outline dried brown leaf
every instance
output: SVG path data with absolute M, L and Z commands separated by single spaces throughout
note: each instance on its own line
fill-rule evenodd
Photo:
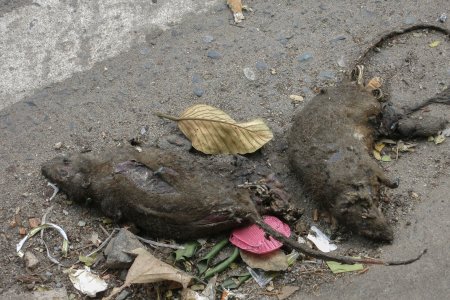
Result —
M 189 107 L 178 118 L 158 113 L 157 115 L 177 122 L 180 129 L 191 141 L 194 148 L 206 154 L 242 154 L 251 153 L 256 151 L 273 138 L 273 134 L 262 119 L 256 119 L 249 122 L 242 123 L 238 123 L 225 113 L 218 109 L 204 104 L 200 104 Z
M 138 248 L 131 252 L 137 255 L 132 265 L 128 271 L 124 284 L 121 286 L 113 289 L 112 293 L 104 299 L 111 299 L 125 288 L 130 286 L 131 284 L 142 283 L 151 283 L 163 281 L 172 281 L 180 283 L 183 288 L 187 288 L 192 278 L 190 275 L 167 264 L 161 261 L 144 249 Z

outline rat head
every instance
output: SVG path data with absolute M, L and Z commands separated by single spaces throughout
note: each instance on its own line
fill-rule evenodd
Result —
M 74 159 L 71 157 L 64 156 L 62 157 L 57 157 L 43 164 L 42 169 L 43 175 L 48 178 L 50 182 L 55 183 L 60 188 L 72 199 L 76 201 L 84 201 L 86 198 L 86 190 L 90 184 L 87 174 L 87 170 L 83 166 L 84 164 L 82 160 L 78 159 Z
M 368 193 L 360 190 L 357 192 L 348 192 L 341 195 L 336 203 L 333 213 L 337 218 L 340 221 L 351 230 L 361 235 L 374 240 L 390 242 L 393 240 L 393 231 L 380 210 L 376 205 L 377 201 L 373 201 L 372 196 Z

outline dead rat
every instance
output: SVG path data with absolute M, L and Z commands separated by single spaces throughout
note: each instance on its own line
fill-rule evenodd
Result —
M 377 120 L 383 120 L 390 127 L 389 132 L 399 133 L 398 127 L 405 131 L 410 130 L 406 123 L 400 123 L 401 119 L 406 120 L 407 115 L 433 102 L 448 103 L 448 92 L 443 94 L 443 98 L 432 98 L 402 114 L 393 109 L 384 111 L 376 98 L 360 84 L 346 80 L 335 87 L 328 88 L 314 98 L 299 112 L 294 116 L 293 123 L 288 138 L 289 147 L 288 154 L 292 169 L 299 177 L 311 197 L 331 212 L 332 216 L 349 229 L 374 240 L 393 241 L 393 232 L 379 208 L 380 184 L 393 188 L 398 187 L 398 181 L 389 179 L 369 153 L 373 146 Z M 356 62 L 360 64 L 367 54 L 393 36 L 420 29 L 430 29 L 443 32 L 449 37 L 449 30 L 431 25 L 416 25 L 384 34 L 370 46 L 367 50 Z M 360 69 L 358 83 L 362 82 L 362 67 Z M 436 128 L 436 122 L 431 124 Z
M 436 95 L 422 101 L 416 105 L 411 107 L 407 107 L 397 108 L 389 101 L 383 104 L 379 122 L 379 128 L 377 128 L 377 134 L 383 136 L 409 138 L 416 137 L 428 137 L 435 134 L 439 131 L 445 128 L 449 121 L 442 118 L 433 118 L 426 116 L 420 119 L 409 118 L 413 113 L 431 104 L 443 104 L 450 105 L 450 88 L 447 88 Z M 375 49 L 381 47 L 384 42 L 396 36 L 410 32 L 420 30 L 431 30 L 441 33 L 450 38 L 450 31 L 449 29 L 429 24 L 415 24 L 398 29 L 389 31 L 382 34 L 372 42 L 362 55 L 358 58 L 353 66 L 354 71 L 357 65 L 363 65 L 364 60 L 373 53 Z
M 190 239 L 217 234 L 250 223 L 258 224 L 268 234 L 309 256 L 346 263 L 361 263 L 393 265 L 407 264 L 419 259 L 424 252 L 414 259 L 386 262 L 374 259 L 358 259 L 316 251 L 280 234 L 264 223 L 246 189 L 237 189 L 229 179 L 221 176 L 213 166 L 206 166 L 205 162 L 189 160 L 169 151 L 156 148 L 144 148 L 141 153 L 130 147 L 112 149 L 101 154 L 85 153 L 77 154 L 66 157 L 58 157 L 42 165 L 42 172 L 47 178 L 55 183 L 73 200 L 83 203 L 87 200 L 101 209 L 104 214 L 116 219 L 127 219 L 155 237 L 182 239 Z

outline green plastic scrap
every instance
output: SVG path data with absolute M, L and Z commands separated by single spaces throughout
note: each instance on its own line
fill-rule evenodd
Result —
M 335 274 L 347 272 L 359 271 L 364 269 L 364 266 L 361 264 L 342 264 L 337 262 L 331 261 L 326 261 L 326 263 L 332 272 Z

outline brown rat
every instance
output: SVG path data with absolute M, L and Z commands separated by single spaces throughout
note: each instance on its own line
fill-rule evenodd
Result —
M 293 171 L 297 174 L 311 197 L 320 203 L 342 224 L 362 235 L 377 240 L 391 241 L 393 237 L 393 231 L 378 207 L 380 185 L 384 184 L 390 187 L 396 187 L 398 183 L 387 178 L 380 167 L 369 155 L 369 150 L 372 149 L 374 129 L 369 122 L 377 117 L 381 111 L 378 101 L 371 93 L 355 83 L 345 82 L 336 87 L 329 88 L 312 99 L 299 113 L 294 116 L 293 124 L 288 137 L 289 148 L 288 153 Z
M 58 157 L 44 164 L 41 169 L 44 175 L 59 186 L 71 199 L 82 203 L 88 200 L 101 209 L 104 214 L 116 219 L 128 219 L 154 236 L 167 238 L 188 239 L 217 234 L 248 223 L 256 223 L 269 235 L 309 256 L 346 263 L 359 263 L 393 265 L 412 263 L 420 258 L 425 251 L 413 259 L 386 262 L 378 259 L 365 258 L 359 259 L 319 252 L 282 235 L 263 222 L 246 189 L 237 189 L 231 181 L 217 172 L 217 166 L 208 166 L 205 161 L 187 159 L 169 151 L 156 148 L 144 148 L 141 153 L 130 147 L 112 149 L 99 154 L 88 153 L 76 154 L 66 157 Z M 280 191 L 273 191 L 279 195 Z
M 126 219 L 133 222 L 139 227 L 157 237 L 186 239 L 202 237 L 231 229 L 248 221 L 248 215 L 257 213 L 246 189 L 234 189 L 234 184 L 228 179 L 215 172 L 208 172 L 201 162 L 194 163 L 174 153 L 154 148 L 147 148 L 141 153 L 130 147 L 112 149 L 99 155 L 91 153 L 76 154 L 64 158 L 58 157 L 44 164 L 42 168 L 43 174 L 62 189 L 71 199 L 83 203 L 88 199 L 106 215 L 116 220 Z

